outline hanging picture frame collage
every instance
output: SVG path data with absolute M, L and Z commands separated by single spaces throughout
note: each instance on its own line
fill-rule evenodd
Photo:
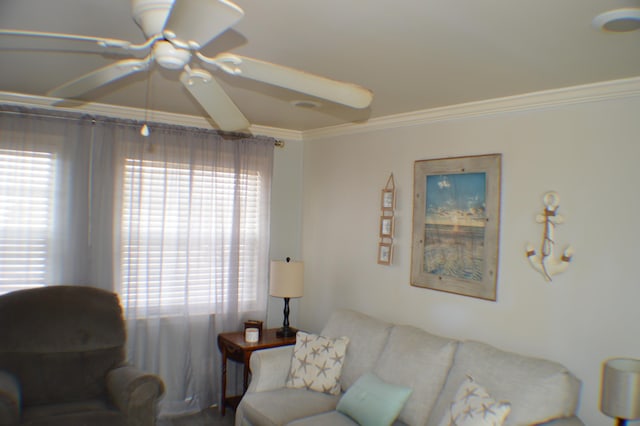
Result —
M 393 249 L 393 239 L 395 223 L 394 216 L 394 212 L 396 200 L 395 185 L 393 174 L 392 172 L 381 192 L 381 213 L 379 227 L 379 238 L 377 263 L 383 265 L 389 265 L 392 263 Z

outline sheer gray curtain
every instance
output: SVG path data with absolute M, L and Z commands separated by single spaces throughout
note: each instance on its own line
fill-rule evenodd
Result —
M 91 285 L 119 291 L 127 317 L 129 359 L 139 367 L 161 374 L 168 388 L 161 407 L 164 414 L 197 410 L 219 401 L 220 365 L 216 337 L 219 332 L 240 329 L 245 318 L 265 319 L 267 299 L 270 195 L 274 139 L 227 134 L 175 126 L 155 125 L 149 138 L 141 137 L 136 123 L 3 106 L 0 110 L 0 171 L 21 184 L 0 184 L 0 240 L 12 241 L 31 257 L 18 266 L 0 259 L 0 292 L 37 285 L 74 284 Z M 45 175 L 38 186 L 24 177 Z M 32 207 L 42 199 L 49 200 L 36 212 Z M 28 218 L 30 212 L 47 218 Z M 34 169 L 43 163 L 45 172 Z M 25 163 L 12 168 L 17 159 Z M 38 264 L 38 256 L 46 259 Z
M 199 408 L 218 400 L 219 365 L 216 337 L 220 331 L 238 329 L 245 318 L 265 318 L 267 299 L 270 192 L 273 157 L 273 140 L 237 137 L 225 138 L 211 132 L 186 131 L 173 128 L 155 128 L 149 141 L 126 129 L 115 138 L 117 146 L 118 183 L 121 193 L 117 198 L 118 243 L 120 293 L 125 296 L 130 340 L 130 357 L 133 362 L 159 372 L 169 386 L 163 402 L 165 411 L 176 412 Z
M 92 251 L 95 247 L 90 236 L 92 226 L 88 212 L 92 193 L 101 194 L 103 185 L 111 186 L 109 182 L 91 181 L 91 141 L 94 130 L 91 119 L 80 117 L 61 117 L 42 115 L 43 111 L 33 111 L 28 109 L 4 106 L 0 108 L 0 242 L 0 293 L 37 286 L 63 284 L 85 284 L 90 282 L 108 289 L 113 289 L 111 281 L 99 278 L 94 270 Z

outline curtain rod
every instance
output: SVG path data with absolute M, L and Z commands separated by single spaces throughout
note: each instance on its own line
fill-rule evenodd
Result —
M 0 113 L 19 115 L 59 119 L 81 121 L 90 119 L 95 124 L 98 120 L 92 114 L 88 113 L 61 112 L 60 114 L 53 114 L 29 112 L 5 110 L 0 110 Z M 139 126 L 139 123 L 129 119 L 125 119 L 120 123 L 132 127 Z M 280 139 L 274 139 L 274 146 L 278 148 L 285 148 L 285 142 Z M 121 121 L 117 117 L 103 116 L 107 119 Z M 176 125 L 179 127 L 187 128 L 192 126 Z M 171 124 L 165 123 L 158 123 L 162 125 L 171 126 Z M 207 131 L 210 129 L 195 128 Z M 16 106 L 19 108 L 28 108 L 21 106 Z M 215 132 L 219 130 L 211 129 Z

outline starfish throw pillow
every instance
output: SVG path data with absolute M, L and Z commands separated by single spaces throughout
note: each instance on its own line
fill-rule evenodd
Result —
M 499 402 L 494 400 L 485 389 L 474 381 L 472 377 L 467 377 L 458 390 L 454 400 L 451 404 L 449 409 L 438 426 L 502 426 L 511 410 L 511 405 L 507 402 Z
M 286 387 L 301 388 L 336 395 L 340 394 L 340 385 L 339 381 L 349 339 L 345 337 L 335 338 L 335 339 L 299 331 L 296 335 L 296 340 L 289 375 L 286 382 Z

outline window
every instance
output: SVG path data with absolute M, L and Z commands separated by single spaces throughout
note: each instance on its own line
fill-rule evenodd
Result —
M 55 177 L 56 173 L 56 157 L 54 152 L 40 151 L 29 151 L 0 148 L 0 294 L 22 289 L 44 286 L 47 282 L 50 240 L 53 223 Z
M 257 274 L 260 203 L 261 178 L 258 173 L 238 175 L 231 170 L 200 166 L 196 168 L 184 163 L 127 158 L 124 165 L 122 211 L 121 284 L 124 303 L 129 306 L 144 306 L 148 315 L 181 313 L 185 304 L 189 304 L 189 311 L 208 313 L 222 300 L 238 300 L 239 304 L 255 305 L 257 297 Z M 240 235 L 232 234 L 234 225 L 239 222 Z M 231 280 L 239 282 L 239 286 L 227 285 Z M 236 262 L 233 255 L 232 251 L 239 251 Z M 238 199 L 242 199 L 242 206 L 238 206 Z

